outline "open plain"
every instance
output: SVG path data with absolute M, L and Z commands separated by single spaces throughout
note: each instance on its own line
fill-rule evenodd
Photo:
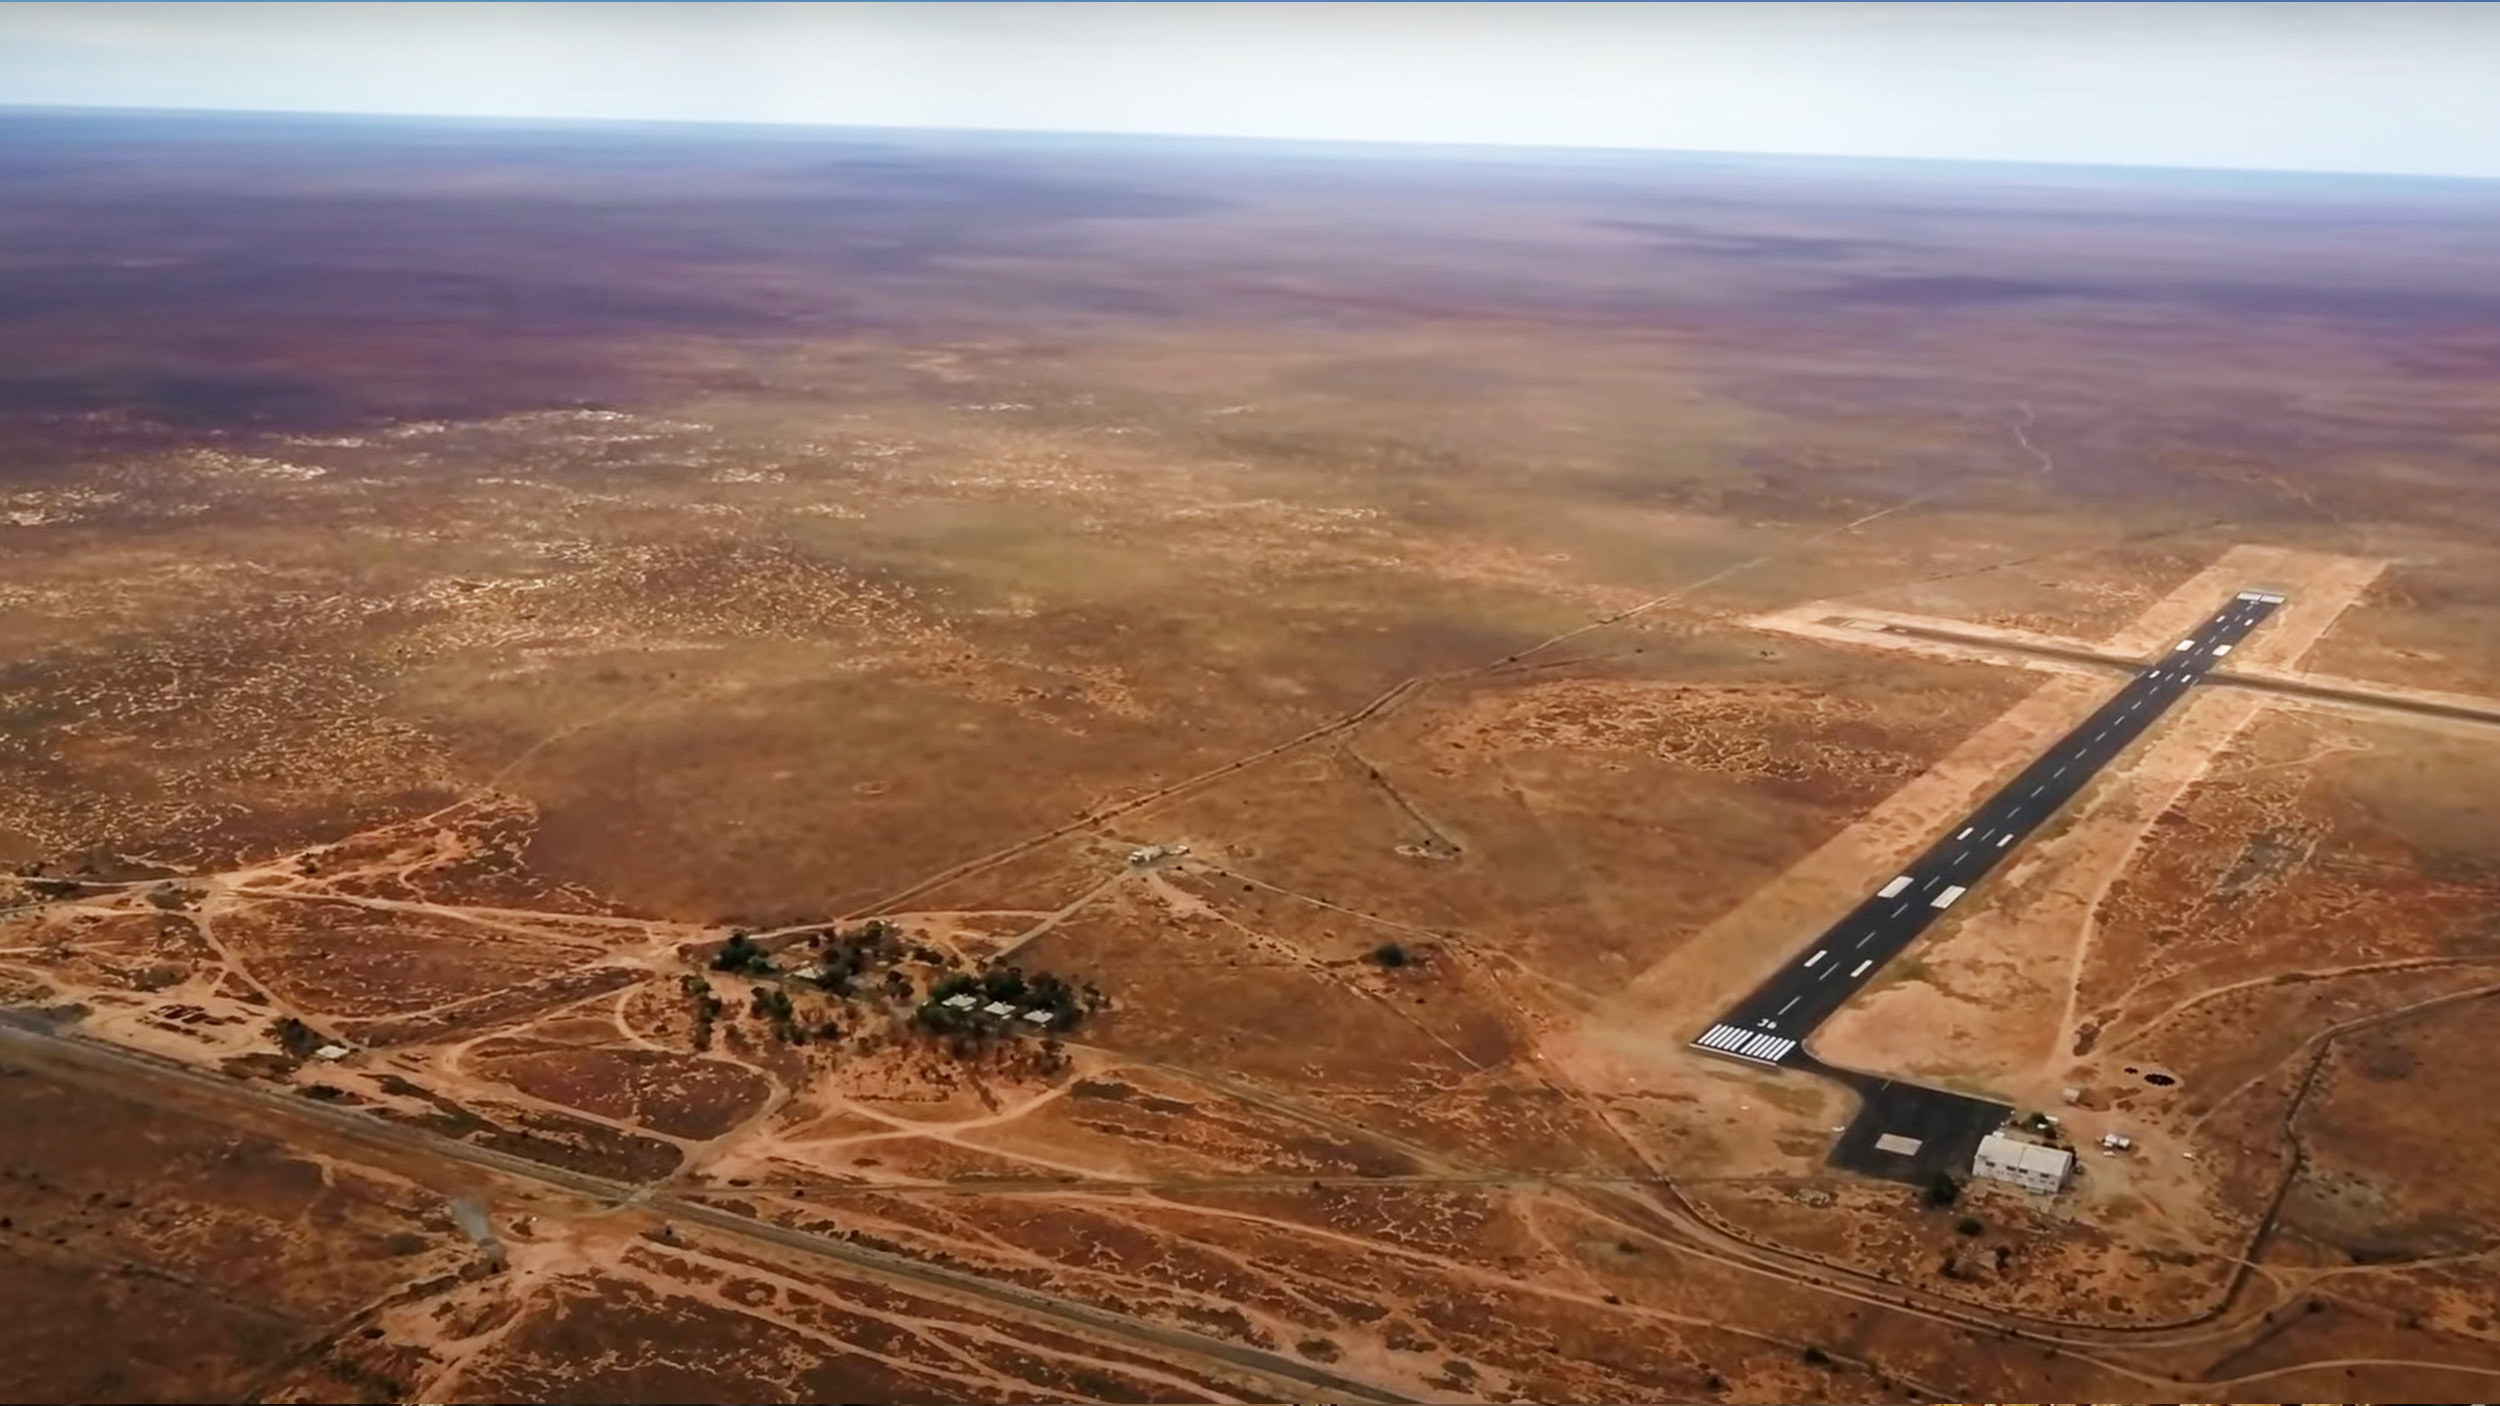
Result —
M 2500 1132 L 2482 1076 L 2500 993 L 2500 722 L 2500 556 L 2500 187 L 2467 182 L 809 131 L 0 113 L 0 867 L 0 1296 L 13 1400 L 2472 1400 L 2500 1382 Z M 2287 596 L 2224 673 L 2197 689 L 1814 1037 L 1819 1057 L 2135 1137 L 2054 1199 L 1973 1183 L 1953 1207 L 1824 1164 L 1852 1095 L 1806 1073 L 1740 1067 L 1688 1047 L 1708 1022 L 2238 588 Z

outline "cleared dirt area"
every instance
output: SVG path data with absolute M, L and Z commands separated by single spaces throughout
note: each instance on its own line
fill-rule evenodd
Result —
M 0 853 L 0 1000 L 10 1021 L 0 1268 L 20 1276 L 10 1395 L 93 1400 L 2116 1400 L 2287 1392 L 2440 1399 L 2500 1380 L 2470 1039 L 2494 981 L 2500 733 L 2245 690 L 2199 695 L 1817 1041 L 1826 1056 L 2052 1108 L 2076 1138 L 2138 1136 L 2054 1202 L 1976 1189 L 1949 1210 L 1823 1167 L 1850 1094 L 1687 1052 L 1713 1015 L 2114 685 L 2104 666 L 2009 647 L 2148 654 L 2245 585 L 2290 596 L 2233 667 L 2464 696 L 2500 692 L 2473 582 L 2493 579 L 2487 192 L 2393 182 L 2146 183 L 2124 175 L 1383 151 L 1328 160 L 1252 147 L 294 122 L 9 115 L 0 153 Z M 2007 649 L 1855 625 L 1938 626 Z

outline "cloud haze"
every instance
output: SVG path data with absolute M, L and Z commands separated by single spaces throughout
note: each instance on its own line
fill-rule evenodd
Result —
M 1586 146 L 2500 176 L 2500 4 L 1103 5 L 232 4 L 0 5 L 0 103 L 805 123 Z

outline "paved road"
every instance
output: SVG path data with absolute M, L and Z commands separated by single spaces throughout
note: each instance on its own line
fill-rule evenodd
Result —
M 646 1187 L 555 1167 L 176 1063 L 147 1053 L 57 1033 L 42 1016 L 22 1011 L 0 1011 L 0 1060 L 43 1068 L 57 1077 L 100 1079 L 124 1097 L 162 1096 L 194 1116 L 214 1117 L 221 1108 L 247 1108 L 279 1115 L 375 1148 L 462 1163 L 621 1205 L 638 1204 L 679 1224 L 690 1224 L 835 1262 L 855 1272 L 1065 1328 L 1073 1327 L 1152 1354 L 1223 1365 L 1290 1388 L 1283 1400 L 1405 1403 L 1412 1399 L 1292 1357 L 1117 1313 L 962 1269 L 932 1264 L 744 1215 Z
M 1704 1052 L 1774 1066 L 1797 1058 L 1807 1037 L 2060 808 L 2283 602 L 2281 595 L 2244 590 L 2198 629 L 2136 675 L 2133 680 L 1900 874 L 1885 883 L 1817 941 L 1692 1041 Z

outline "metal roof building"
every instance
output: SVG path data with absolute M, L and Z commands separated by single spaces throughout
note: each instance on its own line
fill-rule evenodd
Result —
M 2053 1194 L 2061 1190 L 2071 1171 L 2073 1158 L 2070 1152 L 2016 1139 L 2001 1133 L 1990 1133 L 1980 1141 L 1973 1167 L 1973 1174 L 2044 1194 Z

